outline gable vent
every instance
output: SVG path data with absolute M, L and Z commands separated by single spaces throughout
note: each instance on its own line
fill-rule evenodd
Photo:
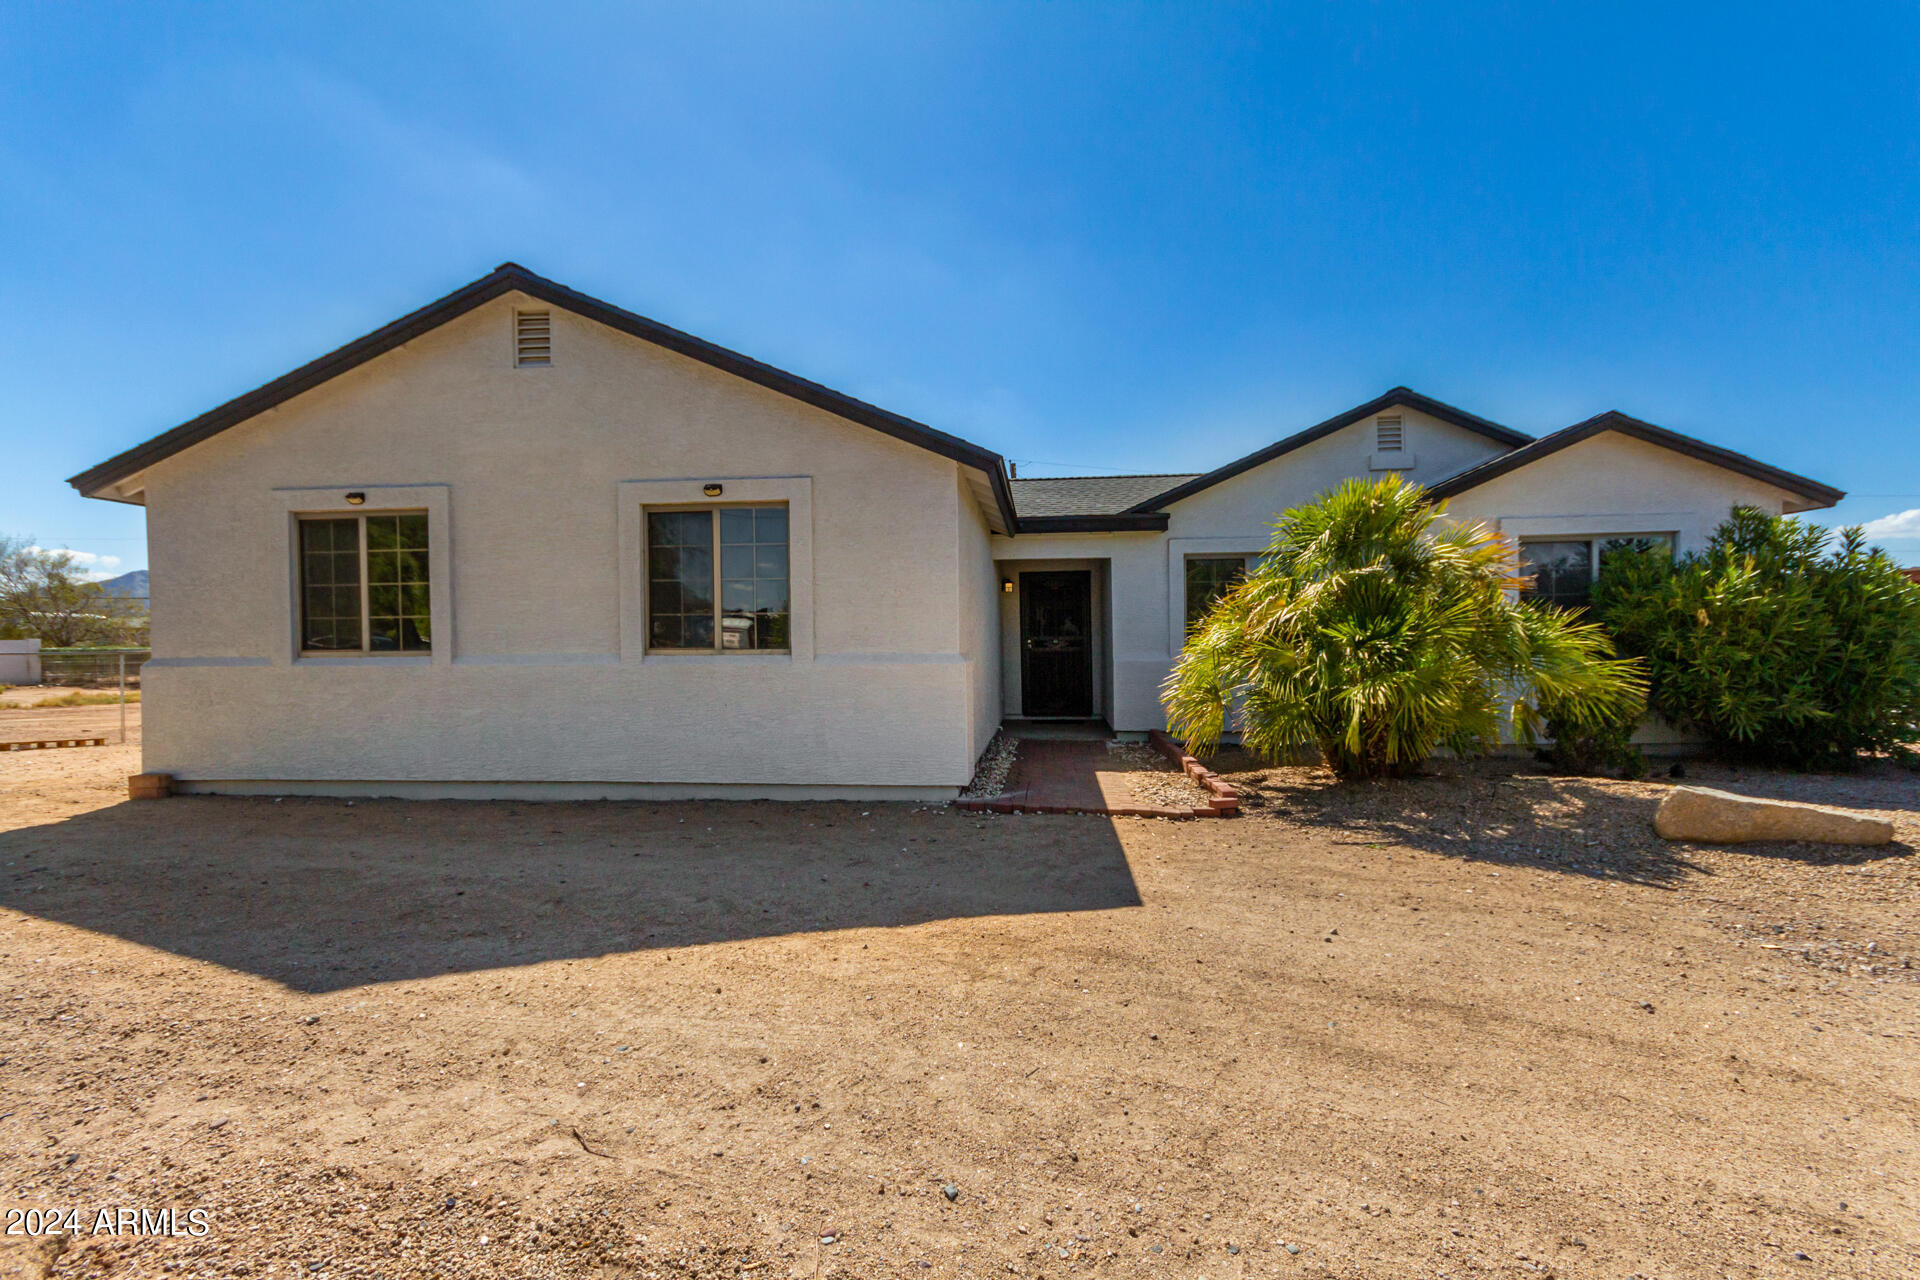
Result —
M 518 367 L 551 365 L 551 319 L 549 311 L 516 311 L 515 316 L 515 364 Z
M 1404 424 L 1403 417 L 1399 415 L 1383 415 L 1376 418 L 1376 452 L 1392 452 L 1402 450 L 1404 443 Z

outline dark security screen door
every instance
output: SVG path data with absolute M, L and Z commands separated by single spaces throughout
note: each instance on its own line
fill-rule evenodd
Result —
M 1090 717 L 1092 713 L 1091 575 L 1089 571 L 1021 573 L 1022 713 L 1029 717 Z

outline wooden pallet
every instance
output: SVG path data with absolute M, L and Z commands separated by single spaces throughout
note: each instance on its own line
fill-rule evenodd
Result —
M 106 746 L 109 739 L 102 737 L 66 738 L 9 742 L 0 742 L 0 750 L 13 751 L 75 747 Z

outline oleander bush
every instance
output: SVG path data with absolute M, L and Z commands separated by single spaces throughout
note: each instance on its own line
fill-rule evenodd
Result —
M 1311 743 L 1343 780 L 1410 773 L 1441 746 L 1465 756 L 1492 748 L 1505 721 L 1527 742 L 1544 727 L 1543 703 L 1586 719 L 1638 718 L 1645 693 L 1637 662 L 1618 659 L 1604 630 L 1568 612 L 1515 600 L 1519 580 L 1513 545 L 1483 526 L 1452 524 L 1418 486 L 1392 478 L 1353 481 L 1277 518 L 1263 560 L 1196 625 L 1161 693 L 1171 728 L 1197 754 L 1208 755 L 1231 725 L 1250 750 L 1278 760 Z
M 1728 756 L 1804 769 L 1849 767 L 1865 752 L 1889 752 L 1913 761 L 1913 744 L 1920 741 L 1920 591 L 1881 550 L 1868 548 L 1859 528 L 1834 532 L 1797 520 L 1739 507 L 1713 536 L 1704 552 L 1673 560 L 1662 551 L 1626 551 L 1609 557 L 1593 590 L 1591 614 L 1611 632 L 1622 652 L 1644 658 L 1650 681 L 1649 704 L 1674 725 L 1709 738 Z

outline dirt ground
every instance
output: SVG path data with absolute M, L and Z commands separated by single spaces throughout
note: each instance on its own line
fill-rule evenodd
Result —
M 0 705 L 0 743 L 58 737 L 105 736 L 111 744 L 119 744 L 120 708 L 117 704 L 85 707 L 34 707 L 31 699 L 21 699 L 22 706 Z M 126 705 L 127 736 L 130 743 L 137 742 L 140 723 L 140 703 Z M 31 691 L 15 689 L 5 701 L 11 704 L 17 696 Z M 59 696 L 73 692 L 69 690 L 55 690 L 42 697 Z M 4 785 L 5 777 L 0 774 L 0 785 Z
M 1902 842 L 1882 851 L 1665 846 L 1648 822 L 1663 785 L 1552 778 L 1523 765 L 1454 766 L 1414 782 L 1338 789 L 1312 769 L 1242 772 L 1246 817 L 1198 822 L 962 814 L 944 807 L 825 804 L 483 804 L 200 798 L 125 804 L 135 748 L 0 754 L 0 1203 L 77 1210 L 84 1230 L 61 1241 L 0 1237 L 0 1276 L 666 1276 L 1687 1277 L 1920 1276 L 1920 780 L 1893 770 L 1809 780 L 1694 766 L 1690 778 L 1753 792 L 1789 791 L 1889 813 Z M 165 1209 L 205 1211 L 204 1236 L 96 1234 L 101 1211 Z

